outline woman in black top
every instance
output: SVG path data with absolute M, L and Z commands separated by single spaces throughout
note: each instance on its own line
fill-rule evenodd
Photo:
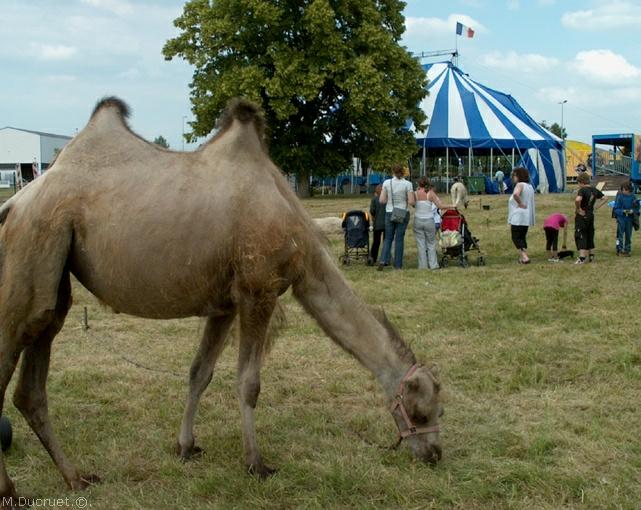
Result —
M 575 217 L 575 240 L 577 248 L 579 251 L 579 257 L 575 264 L 584 264 L 587 258 L 590 263 L 594 260 L 594 236 L 595 232 L 594 225 L 594 209 L 600 208 L 605 202 L 604 194 L 600 190 L 590 185 L 590 176 L 585 172 L 577 175 L 577 181 L 580 186 L 575 199 L 576 214 Z M 596 201 L 600 202 L 595 207 Z
M 370 216 L 374 219 L 371 223 L 373 226 L 373 242 L 371 248 L 371 258 L 374 264 L 377 262 L 378 255 L 381 242 L 384 238 L 385 228 L 385 213 L 386 205 L 380 203 L 379 197 L 382 190 L 382 185 L 379 184 L 375 190 L 375 194 L 370 203 Z

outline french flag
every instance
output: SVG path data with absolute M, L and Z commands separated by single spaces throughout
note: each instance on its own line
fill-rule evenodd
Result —
M 473 38 L 475 33 L 473 29 L 457 21 L 456 26 L 456 33 L 457 35 L 461 35 L 465 32 L 466 37 L 471 38 Z

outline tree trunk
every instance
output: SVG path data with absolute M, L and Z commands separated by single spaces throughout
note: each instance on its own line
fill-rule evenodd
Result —
M 299 198 L 309 198 L 311 195 L 311 189 L 309 179 L 309 172 L 301 168 L 296 175 L 297 183 L 297 194 Z

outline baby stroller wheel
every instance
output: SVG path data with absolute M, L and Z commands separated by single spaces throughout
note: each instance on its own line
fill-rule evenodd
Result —
M 445 268 L 448 267 L 449 263 L 448 257 L 444 256 L 441 260 L 441 267 Z
M 4 416 L 0 417 L 0 440 L 2 451 L 6 451 L 11 446 L 12 440 L 12 427 L 9 419 Z
M 481 254 L 477 259 L 477 266 L 485 266 L 485 259 Z
M 348 265 L 350 264 L 350 260 L 349 256 L 346 255 L 342 257 L 342 264 L 344 265 Z

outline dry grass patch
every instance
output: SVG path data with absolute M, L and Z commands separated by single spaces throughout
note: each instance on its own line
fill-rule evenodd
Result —
M 180 508 L 545 508 L 637 508 L 640 500 L 641 449 L 638 436 L 641 365 L 638 304 L 640 237 L 632 241 L 638 250 L 629 260 L 613 257 L 615 227 L 606 210 L 600 210 L 597 224 L 598 263 L 577 267 L 569 263 L 552 265 L 545 262 L 543 229 L 536 228 L 529 237 L 534 263 L 518 267 L 506 223 L 506 197 L 474 197 L 466 216 L 487 255 L 488 266 L 430 272 L 417 271 L 414 239 L 408 231 L 406 271 L 381 273 L 356 264 L 345 271 L 362 297 L 373 306 L 383 306 L 421 359 L 439 363 L 447 399 L 442 437 L 445 459 L 436 469 L 415 462 L 406 450 L 391 451 L 378 447 L 392 443 L 396 431 L 374 379 L 326 338 L 289 295 L 283 299 L 290 321 L 266 363 L 257 415 L 258 435 L 267 462 L 281 468 L 277 475 L 263 484 L 245 476 L 242 465 L 238 406 L 235 397 L 235 344 L 226 349 L 203 399 L 196 423 L 197 441 L 207 452 L 201 459 L 182 465 L 172 454 L 185 396 L 188 368 L 203 328 L 202 320 L 152 321 L 112 314 L 75 284 L 75 304 L 55 344 L 49 389 L 54 424 L 67 451 L 84 472 L 97 472 L 105 482 L 85 492 L 94 509 Z M 22 494 L 53 497 L 67 495 L 62 481 L 43 449 L 10 403 L 6 411 L 14 423 L 15 444 L 7 457 L 8 468 Z M 305 202 L 315 218 L 368 207 L 369 197 L 343 199 L 327 198 Z M 537 197 L 538 221 L 553 210 L 571 211 L 571 195 Z M 88 305 L 91 329 L 85 333 L 81 327 L 82 307 Z M 341 237 L 329 239 L 337 259 L 342 249 Z M 483 212 L 479 200 L 492 208 Z

